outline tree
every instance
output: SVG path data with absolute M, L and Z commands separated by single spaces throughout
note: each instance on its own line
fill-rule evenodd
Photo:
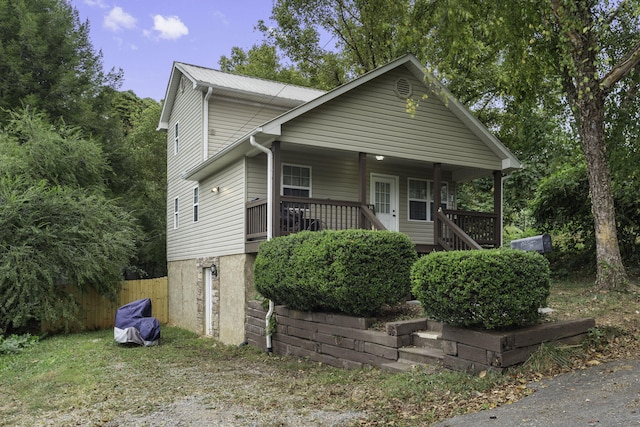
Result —
M 535 123 L 520 125 L 507 121 L 507 116 L 552 118 L 569 135 L 574 134 L 578 137 L 586 160 L 597 251 L 597 287 L 607 289 L 626 282 L 626 273 L 619 250 L 606 135 L 607 105 L 614 97 L 619 105 L 634 105 L 640 59 L 639 5 L 637 0 L 608 1 L 584 0 L 506 1 L 445 0 L 439 1 L 421 0 L 397 2 L 345 0 L 280 0 L 275 3 L 273 16 L 280 28 L 272 33 L 273 42 L 294 59 L 323 57 L 318 44 L 320 28 L 338 38 L 339 58 L 344 59 L 352 72 L 366 71 L 405 51 L 413 52 L 468 106 L 489 126 L 498 128 L 498 134 L 513 134 L 512 129 L 535 130 Z M 534 141 L 506 141 L 508 146 L 534 148 L 524 152 L 545 153 L 546 137 L 540 134 Z
M 28 326 L 31 321 L 72 322 L 78 310 L 67 285 L 83 290 L 94 289 L 98 294 L 114 297 L 119 289 L 122 273 L 134 253 L 138 231 L 133 218 L 107 196 L 101 175 L 108 167 L 99 145 L 82 137 L 78 128 L 51 126 L 43 115 L 24 110 L 20 113 L 12 113 L 10 122 L 0 133 L 0 162 L 3 166 L 0 175 L 0 333 Z
M 391 1 L 383 0 L 276 0 L 270 17 L 279 25 L 275 29 L 267 26 L 261 21 L 258 26 L 270 43 L 278 47 L 297 67 L 305 75 L 323 83 L 317 87 L 332 88 L 390 61 L 408 52 L 416 53 L 416 48 L 424 35 L 420 33 L 418 25 L 429 11 L 426 2 L 406 0 Z M 323 34 L 331 38 L 328 42 L 321 41 Z
M 125 142 L 131 153 L 131 160 L 136 166 L 132 174 L 131 185 L 123 199 L 127 200 L 126 207 L 131 210 L 142 230 L 141 236 L 138 242 L 135 260 L 131 263 L 144 277 L 161 277 L 167 275 L 166 254 L 166 154 L 167 147 L 165 134 L 156 130 L 161 111 L 161 104 L 149 98 L 141 100 L 140 109 L 135 113 L 130 114 L 132 125 L 125 138 Z
M 311 86 L 312 82 L 307 79 L 297 70 L 292 66 L 287 67 L 281 64 L 276 52 L 276 47 L 265 44 L 260 45 L 254 45 L 251 49 L 246 52 L 238 47 L 233 47 L 231 53 L 230 57 L 222 56 L 219 61 L 220 70 L 225 72 L 234 73 L 303 86 Z
M 119 84 L 122 78 L 122 71 L 103 72 L 101 54 L 94 51 L 89 39 L 89 24 L 80 22 L 77 11 L 66 0 L 8 0 L 0 2 L 0 97 L 0 124 L 8 119 L 7 111 L 19 109 L 23 105 L 46 112 L 52 120 L 63 119 L 66 123 L 80 126 L 86 131 L 94 131 L 110 103 L 106 99 Z

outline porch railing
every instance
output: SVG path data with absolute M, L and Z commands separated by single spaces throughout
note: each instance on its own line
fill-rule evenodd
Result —
M 437 211 L 436 232 L 436 238 L 438 245 L 447 251 L 458 250 L 471 250 L 484 249 L 480 245 L 463 230 L 450 218 L 441 210 Z
M 274 216 L 274 235 L 285 235 L 305 230 L 316 231 L 322 230 L 369 229 L 376 229 L 381 230 L 385 228 L 375 215 L 370 206 L 362 205 L 358 202 L 285 196 L 281 196 L 280 208 Z M 247 212 L 247 224 L 246 235 L 248 241 L 265 239 L 267 232 L 267 199 L 257 199 L 246 204 Z
M 488 213 L 468 211 L 444 210 L 440 210 L 438 217 L 438 239 L 451 239 L 453 235 L 459 234 L 458 229 L 463 233 L 481 248 L 500 247 L 500 233 L 499 216 L 495 213 Z M 465 241 L 462 235 L 458 235 L 456 239 L 462 239 L 461 242 Z M 450 226 L 455 224 L 455 228 Z

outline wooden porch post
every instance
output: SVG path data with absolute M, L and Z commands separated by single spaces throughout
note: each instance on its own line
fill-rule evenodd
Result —
M 437 215 L 438 210 L 441 206 L 441 184 L 442 180 L 441 171 L 441 163 L 434 163 L 433 168 L 433 181 L 434 185 L 433 194 L 433 206 L 434 212 L 432 212 L 434 219 L 434 244 L 439 247 L 440 231 L 440 224 Z
M 367 185 L 366 176 L 366 163 L 367 161 L 365 152 L 359 152 L 358 162 L 359 178 L 359 201 L 360 205 L 366 205 L 366 183 Z M 359 219 L 360 223 L 360 227 L 364 227 L 365 219 L 364 213 L 360 212 L 360 217 Z
M 280 193 L 281 171 L 281 158 L 280 141 L 274 141 L 271 148 L 273 155 L 273 171 L 272 176 L 273 182 L 271 183 L 273 191 L 273 200 L 274 202 L 272 207 L 273 229 L 273 236 L 276 237 L 281 235 L 281 229 L 280 225 L 281 219 L 281 197 Z
M 496 247 L 500 247 L 502 243 L 501 239 L 502 235 L 502 172 L 498 170 L 493 172 L 494 180 L 494 212 L 497 216 L 497 222 L 494 226 L 494 243 Z

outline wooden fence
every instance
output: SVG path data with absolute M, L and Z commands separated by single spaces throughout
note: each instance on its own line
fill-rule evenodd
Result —
M 150 298 L 152 303 L 152 316 L 157 318 L 159 322 L 164 324 L 168 323 L 168 284 L 167 277 L 153 279 L 124 281 L 117 303 L 113 303 L 108 299 L 93 292 L 81 293 L 75 297 L 82 310 L 79 314 L 80 326 L 76 329 L 92 330 L 114 328 L 116 310 L 121 306 L 139 299 Z M 49 325 L 43 325 L 44 330 L 57 329 Z

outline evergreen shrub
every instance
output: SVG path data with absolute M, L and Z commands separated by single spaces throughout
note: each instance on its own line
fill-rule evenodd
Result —
M 417 255 L 413 244 L 407 236 L 401 233 L 386 231 L 356 230 L 330 231 L 326 230 L 318 232 L 308 231 L 276 238 L 261 244 L 254 268 L 256 288 L 261 295 L 275 302 L 296 310 L 337 312 L 357 316 L 375 316 L 384 304 L 394 304 L 402 301 L 410 292 L 410 272 Z
M 412 292 L 422 304 L 426 314 L 433 319 L 457 326 L 496 329 L 530 325 L 536 323 L 540 317 L 538 309 L 545 306 L 550 287 L 550 272 L 548 260 L 538 253 L 507 249 L 435 252 L 419 259 L 414 265 L 411 272 Z

